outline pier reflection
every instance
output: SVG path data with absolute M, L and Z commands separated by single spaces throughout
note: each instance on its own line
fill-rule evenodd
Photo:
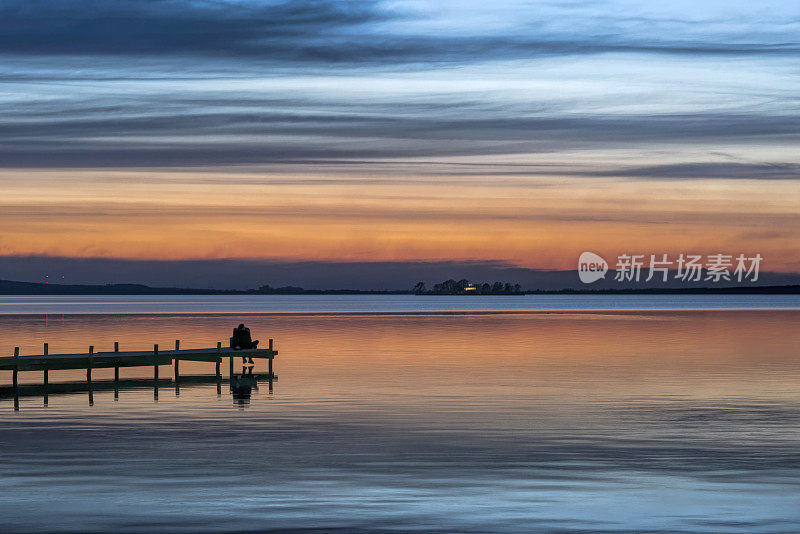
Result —
M 9 386 L 0 386 L 0 401 L 13 399 L 14 410 L 19 411 L 21 398 L 42 397 L 44 407 L 49 405 L 50 397 L 87 393 L 89 406 L 94 406 L 94 394 L 98 392 L 113 391 L 114 402 L 119 400 L 120 392 L 153 389 L 154 401 L 158 400 L 159 389 L 173 388 L 177 397 L 181 389 L 216 384 L 217 395 L 221 397 L 223 384 L 228 384 L 234 404 L 244 407 L 250 404 L 253 391 L 259 391 L 259 384 L 267 383 L 269 395 L 273 393 L 273 382 L 277 380 L 277 375 L 266 373 L 253 373 L 253 365 L 243 368 L 241 374 L 236 374 L 232 377 L 226 378 L 216 375 L 181 375 L 179 382 L 169 378 L 149 379 L 145 378 L 75 381 L 41 384 L 17 384 Z
M 233 377 L 230 381 L 230 389 L 234 403 L 242 407 L 249 405 L 253 389 L 258 389 L 257 380 L 253 374 L 253 365 L 247 366 L 243 364 L 241 374 Z

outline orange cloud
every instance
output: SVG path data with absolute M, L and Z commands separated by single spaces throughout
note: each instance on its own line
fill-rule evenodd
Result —
M 794 245 L 800 230 L 800 189 L 792 181 L 720 180 L 654 181 L 574 178 L 554 176 L 511 179 L 455 176 L 426 180 L 399 180 L 352 177 L 345 180 L 239 172 L 81 171 L 25 171 L 0 172 L 4 194 L 0 202 L 0 245 L 3 255 L 43 254 L 76 257 L 111 257 L 141 259 L 237 258 L 324 260 L 505 260 L 521 266 L 548 269 L 570 269 L 581 251 L 592 250 L 611 257 L 621 253 L 762 253 L 765 270 L 800 271 L 800 255 Z

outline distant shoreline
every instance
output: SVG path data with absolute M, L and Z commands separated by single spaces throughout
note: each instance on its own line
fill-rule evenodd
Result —
M 252 295 L 416 295 L 412 290 L 368 290 L 334 289 L 320 290 L 295 287 L 262 289 L 256 290 L 230 290 L 183 288 L 162 288 L 136 284 L 78 285 L 47 284 L 41 283 L 0 280 L 0 295 L 19 295 L 23 296 L 42 295 L 233 295 Z M 599 295 L 618 294 L 622 295 L 637 294 L 651 295 L 712 294 L 800 294 L 800 285 L 771 286 L 676 288 L 601 289 L 526 290 L 519 294 L 497 295 L 465 294 L 434 294 L 428 293 L 417 295 L 423 297 L 462 296 L 466 298 L 477 298 L 489 296 L 556 295 Z
M 722 312 L 729 313 L 766 312 L 800 312 L 800 307 L 702 307 L 701 308 L 580 308 L 505 310 L 429 310 L 417 311 L 409 310 L 387 311 L 243 311 L 89 311 L 52 312 L 44 311 L 7 311 L 0 308 L 0 317 L 8 316 L 53 315 L 76 316 L 112 316 L 116 315 L 129 316 L 177 316 L 210 317 L 226 316 L 237 317 L 410 317 L 506 316 L 515 315 L 537 316 L 546 315 L 558 316 L 583 315 L 612 315 L 616 316 L 661 315 L 680 313 L 711 314 Z

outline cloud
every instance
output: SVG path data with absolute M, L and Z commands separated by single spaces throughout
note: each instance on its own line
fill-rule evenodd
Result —
M 689 163 L 650 166 L 619 169 L 585 174 L 595 176 L 609 176 L 647 178 L 685 179 L 703 179 L 707 178 L 740 179 L 800 180 L 800 164 L 784 163 L 746 163 L 724 162 L 695 162 Z
M 693 176 L 699 173 L 746 173 L 744 167 L 665 167 L 604 164 L 596 171 L 583 172 L 571 164 L 574 151 L 617 149 L 661 150 L 663 146 L 731 145 L 788 146 L 800 138 L 794 67 L 800 50 L 794 30 L 800 23 L 791 6 L 766 12 L 743 4 L 736 10 L 705 8 L 687 15 L 667 7 L 630 5 L 617 1 L 523 4 L 511 2 L 491 6 L 365 1 L 153 1 L 113 0 L 87 5 L 77 0 L 7 0 L 0 5 L 0 101 L 5 111 L 0 120 L 0 167 L 162 167 L 247 165 L 328 166 L 343 162 L 377 170 L 384 160 L 402 161 L 484 157 L 488 160 L 536 154 L 560 154 L 563 172 L 579 176 Z M 483 175 L 535 175 L 548 170 L 499 167 L 477 170 Z M 760 176 L 790 178 L 793 170 L 749 169 Z
M 232 96 L 227 111 L 172 109 L 167 105 L 147 111 L 136 106 L 124 112 L 112 106 L 66 110 L 62 114 L 36 109 L 29 114 L 19 110 L 0 123 L 0 165 L 7 167 L 112 167 L 193 166 L 245 164 L 283 164 L 306 165 L 361 162 L 366 165 L 370 160 L 464 157 L 546 153 L 664 143 L 775 142 L 800 141 L 800 118 L 796 115 L 771 115 L 710 113 L 613 116 L 546 113 L 531 116 L 515 115 L 468 103 L 442 105 L 437 112 L 425 112 L 425 106 L 411 106 L 401 113 L 390 103 L 382 110 L 339 109 L 332 103 L 326 112 L 257 109 L 246 112 L 247 105 Z M 798 177 L 796 165 L 696 163 L 590 171 L 563 169 L 568 173 L 585 176 L 622 176 L 696 178 L 750 177 L 790 179 Z M 478 174 L 531 175 L 552 173 L 551 169 L 536 168 L 479 169 Z
M 293 60 L 315 57 L 319 60 L 332 60 L 335 55 L 332 49 L 319 46 L 293 47 L 297 40 L 313 40 L 324 33 L 372 21 L 379 21 L 385 17 L 372 3 L 317 0 L 309 2 L 206 2 L 110 0 L 95 4 L 89 10 L 84 2 L 74 0 L 54 1 L 43 0 L 19 1 L 10 0 L 0 7 L 0 48 L 7 53 L 42 55 L 151 55 L 169 54 L 209 56 L 246 55 L 271 55 Z
M 467 25 L 463 31 L 435 31 L 444 23 L 433 20 L 434 31 L 426 28 L 424 19 L 434 17 L 431 11 L 419 12 L 376 1 L 230 1 L 204 2 L 109 0 L 86 7 L 85 2 L 74 0 L 7 0 L 0 9 L 0 50 L 16 55 L 153 56 L 167 55 L 240 59 L 281 62 L 372 64 L 390 62 L 458 62 L 543 55 L 591 54 L 621 52 L 691 55 L 729 55 L 798 54 L 798 41 L 782 39 L 791 34 L 783 20 L 759 21 L 774 28 L 774 34 L 737 29 L 738 20 L 731 20 L 728 27 L 707 23 L 707 29 L 716 28 L 715 40 L 709 41 L 694 35 L 697 21 L 660 18 L 654 15 L 596 16 L 596 3 L 579 2 L 559 7 L 543 3 L 533 9 L 513 4 L 496 6 L 509 20 L 495 32 Z M 571 25 L 564 27 L 554 22 L 555 17 L 569 17 Z M 600 3 L 601 9 L 615 10 L 613 3 Z M 511 23 L 515 18 L 523 23 L 516 28 Z M 638 28 L 649 26 L 651 31 L 645 34 Z

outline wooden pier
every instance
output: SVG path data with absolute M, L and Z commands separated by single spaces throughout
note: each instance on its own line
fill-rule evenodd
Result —
M 153 367 L 153 380 L 157 397 L 160 366 L 172 365 L 174 373 L 173 382 L 178 393 L 178 384 L 183 380 L 198 382 L 198 376 L 180 377 L 180 361 L 211 362 L 215 363 L 215 377 L 208 378 L 221 382 L 220 366 L 224 358 L 229 358 L 229 376 L 231 380 L 234 376 L 234 358 L 267 359 L 268 366 L 266 374 L 256 376 L 269 380 L 271 390 L 272 380 L 277 378 L 273 372 L 273 359 L 279 352 L 273 348 L 273 339 L 269 339 L 268 348 L 235 350 L 230 348 L 223 348 L 219 341 L 216 348 L 180 349 L 180 340 L 176 340 L 174 350 L 159 350 L 159 345 L 154 345 L 153 351 L 120 351 L 118 342 L 114 342 L 114 350 L 109 352 L 95 352 L 94 347 L 90 345 L 86 353 L 50 354 L 48 343 L 43 344 L 43 354 L 31 355 L 21 355 L 19 347 L 15 347 L 13 356 L 0 357 L 0 370 L 12 370 L 12 385 L 11 389 L 14 393 L 15 409 L 18 409 L 19 386 L 18 381 L 18 372 L 41 371 L 43 374 L 43 383 L 41 387 L 46 400 L 49 389 L 49 371 L 86 369 L 86 389 L 90 394 L 90 404 L 93 389 L 92 370 L 104 368 L 115 368 L 113 384 L 120 382 L 119 367 Z M 252 377 L 252 366 L 249 372 Z

